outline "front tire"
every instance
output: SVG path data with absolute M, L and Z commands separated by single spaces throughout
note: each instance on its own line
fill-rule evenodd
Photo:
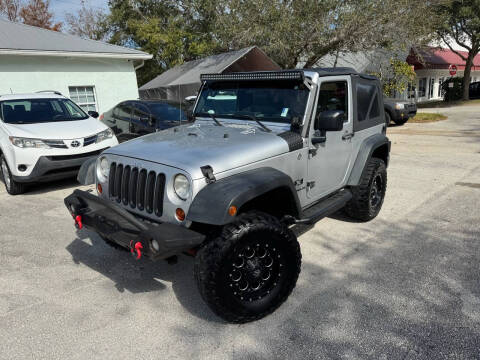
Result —
M 11 173 L 4 155 L 3 154 L 0 158 L 0 164 L 2 175 L 2 179 L 4 183 L 5 187 L 7 191 L 10 195 L 17 195 L 22 194 L 24 193 L 26 188 L 25 184 L 16 182 L 12 177 Z
M 385 117 L 386 127 L 388 127 L 390 125 L 391 121 L 391 117 L 389 112 L 387 111 L 385 111 Z
M 367 163 L 360 180 L 360 184 L 352 188 L 353 197 L 347 204 L 344 211 L 352 218 L 362 221 L 369 221 L 375 218 L 381 210 L 386 192 L 387 180 L 387 173 L 384 161 L 378 158 L 371 158 Z
M 224 226 L 219 236 L 209 241 L 198 251 L 195 261 L 195 277 L 201 296 L 211 309 L 215 313 L 226 321 L 236 323 L 244 323 L 260 319 L 276 310 L 288 297 L 295 287 L 301 269 L 301 254 L 299 244 L 293 232 L 275 218 L 267 214 L 256 212 L 241 214 L 235 221 Z

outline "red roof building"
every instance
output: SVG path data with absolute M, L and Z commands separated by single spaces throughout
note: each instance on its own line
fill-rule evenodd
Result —
M 413 67 L 417 75 L 417 82 L 415 87 L 417 100 L 421 101 L 438 100 L 443 98 L 441 85 L 444 81 L 453 76 L 459 76 L 463 77 L 463 73 L 465 68 L 465 61 L 456 53 L 450 49 L 436 48 L 433 47 L 417 53 L 412 49 L 406 61 Z M 480 53 L 474 59 L 471 75 L 471 82 L 480 81 Z M 458 51 L 467 58 L 468 53 L 464 51 Z M 451 70 L 453 70 L 454 75 L 451 75 Z

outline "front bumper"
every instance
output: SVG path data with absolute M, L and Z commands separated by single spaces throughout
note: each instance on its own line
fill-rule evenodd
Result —
M 26 176 L 13 176 L 13 179 L 18 182 L 26 183 L 33 182 L 42 182 L 77 176 L 79 169 L 84 162 L 90 159 L 95 158 L 108 148 L 104 148 L 102 149 L 90 152 L 72 155 L 50 156 L 41 156 L 30 174 Z
M 142 254 L 154 260 L 167 258 L 171 256 L 191 249 L 202 243 L 205 239 L 204 235 L 178 225 L 167 223 L 155 223 L 145 222 L 141 220 L 111 201 L 103 199 L 85 191 L 76 190 L 64 200 L 66 206 L 74 218 L 80 217 L 82 225 L 96 232 L 107 240 L 132 251 L 135 244 L 142 243 Z M 155 250 L 152 244 L 152 240 L 157 240 L 159 250 Z

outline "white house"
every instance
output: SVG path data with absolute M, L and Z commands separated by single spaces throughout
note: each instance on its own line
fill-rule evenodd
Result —
M 45 90 L 55 90 L 70 98 L 85 110 L 93 110 L 101 113 L 107 111 L 121 101 L 139 98 L 136 74 L 136 70 L 143 65 L 145 60 L 151 59 L 152 55 L 133 49 L 113 45 L 102 42 L 82 39 L 78 37 L 62 33 L 12 22 L 0 19 L 0 94 L 21 93 L 27 93 Z

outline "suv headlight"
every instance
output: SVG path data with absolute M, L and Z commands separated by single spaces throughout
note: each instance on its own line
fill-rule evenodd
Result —
M 102 142 L 102 141 L 113 138 L 114 134 L 114 132 L 110 129 L 112 128 L 108 128 L 108 129 L 101 132 L 97 134 L 97 138 L 96 143 Z
M 176 194 L 180 199 L 185 200 L 187 199 L 190 191 L 190 185 L 189 181 L 185 175 L 181 174 L 177 174 L 174 178 L 174 182 L 173 187 Z
M 400 110 L 404 109 L 405 107 L 406 106 L 402 103 L 396 103 L 395 105 L 395 109 Z
M 101 156 L 97 162 L 97 176 L 99 181 L 101 182 L 105 182 L 108 180 L 110 168 L 110 164 L 108 160 L 104 155 L 102 158 Z
M 9 139 L 13 145 L 22 148 L 51 148 L 45 142 L 39 139 L 26 138 L 16 137 L 9 137 Z

